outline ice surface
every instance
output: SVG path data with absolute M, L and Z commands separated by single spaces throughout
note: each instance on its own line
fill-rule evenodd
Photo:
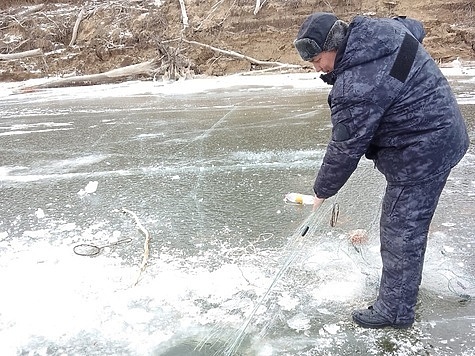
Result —
M 463 296 L 474 292 L 473 278 L 465 273 L 473 264 L 472 245 L 466 243 L 466 231 L 473 231 L 473 215 L 466 200 L 475 188 L 473 180 L 473 154 L 461 163 L 462 170 L 455 173 L 446 191 L 447 211 L 464 213 L 441 217 L 431 232 L 422 289 L 423 315 L 435 321 L 430 325 L 423 318 L 414 329 L 404 334 L 386 331 L 355 330 L 349 318 L 352 309 L 371 302 L 376 293 L 380 268 L 377 234 L 372 230 L 369 244 L 355 247 L 338 231 L 309 235 L 309 244 L 297 251 L 284 249 L 292 234 L 268 234 L 260 240 L 251 220 L 243 220 L 242 205 L 233 210 L 240 197 L 237 193 L 232 200 L 207 200 L 208 191 L 199 195 L 205 184 L 219 176 L 223 190 L 253 191 L 252 199 L 264 201 L 268 216 L 276 212 L 277 222 L 290 214 L 289 229 L 298 233 L 298 225 L 308 211 L 303 207 L 282 203 L 283 192 L 274 192 L 279 198 L 274 200 L 261 192 L 270 172 L 283 171 L 296 188 L 302 178 L 292 171 L 309 170 L 312 178 L 316 160 L 323 156 L 318 144 L 298 149 L 260 147 L 256 151 L 243 146 L 226 154 L 218 147 L 219 157 L 179 157 L 177 164 L 141 165 L 142 156 L 131 156 L 129 166 L 113 166 L 117 152 L 125 156 L 120 138 L 102 150 L 91 146 L 84 152 L 58 152 L 53 149 L 36 161 L 0 164 L 1 193 L 21 207 L 10 206 L 16 213 L 0 218 L 0 355 L 28 354 L 153 355 L 192 337 L 195 341 L 228 339 L 229 334 L 239 328 L 269 287 L 286 257 L 295 252 L 298 257 L 257 311 L 248 330 L 251 337 L 243 343 L 246 355 L 303 355 L 321 350 L 330 356 L 357 349 L 368 354 L 380 354 L 385 347 L 397 349 L 396 355 L 419 355 L 427 350 L 429 340 L 435 348 L 458 345 L 459 353 L 474 351 L 473 307 Z M 48 105 L 17 117 L 12 109 L 0 122 L 2 139 L 26 139 L 59 131 L 67 135 L 75 126 L 66 109 L 57 116 L 68 116 L 67 122 L 58 121 L 54 106 L 68 100 L 101 100 L 107 98 L 153 98 L 157 100 L 223 92 L 256 94 L 284 87 L 295 92 L 295 97 L 321 92 L 324 96 L 329 89 L 314 73 L 261 76 L 233 76 L 218 78 L 202 78 L 171 83 L 151 82 L 133 82 L 111 85 L 43 90 L 34 93 L 14 94 L 20 84 L 4 83 L 0 84 L 0 97 L 6 105 Z M 114 128 L 121 118 L 131 115 L 135 142 L 146 150 L 166 138 L 171 149 L 181 144 L 205 142 L 225 120 L 220 119 L 201 131 L 168 137 L 156 127 L 175 124 L 173 120 L 158 123 L 150 133 L 142 130 L 132 117 L 141 109 L 139 105 L 110 112 L 88 128 L 87 134 L 97 134 L 102 124 Z M 143 252 L 143 238 L 132 223 L 117 222 L 110 211 L 132 201 L 144 215 L 147 226 L 154 228 L 150 260 L 138 285 L 134 286 Z M 238 229 L 228 221 L 220 225 L 221 230 L 198 237 L 200 223 L 211 224 L 206 213 L 214 209 L 226 212 L 247 229 L 243 235 L 233 235 Z M 77 243 L 92 242 L 100 245 L 130 236 L 134 239 L 130 245 L 106 249 L 100 256 L 93 258 L 74 255 L 72 248 Z M 234 108 L 234 103 L 213 102 L 208 109 L 228 112 Z M 37 204 L 35 197 L 21 195 L 25 186 L 43 194 L 43 204 Z M 475 104 L 473 89 L 458 96 L 463 105 Z M 453 323 L 465 331 L 451 339 L 444 334 Z M 269 129 L 278 122 L 270 120 L 249 130 Z M 472 85 L 473 68 L 461 77 L 465 85 Z M 103 112 L 97 108 L 80 108 L 86 116 Z M 150 202 L 166 206 L 165 213 L 159 216 Z M 192 215 L 179 215 L 185 206 L 197 206 Z M 292 119 L 314 115 L 315 111 L 293 113 Z M 28 121 L 31 116 L 40 116 L 43 109 L 45 122 Z M 443 69 L 448 76 L 461 76 L 454 69 Z M 99 145 L 106 133 L 102 131 L 95 142 Z M 160 190 L 168 189 L 175 194 L 170 198 Z M 353 206 L 358 199 L 352 196 L 346 206 Z M 254 103 L 245 109 L 257 111 L 259 105 Z M 202 145 L 203 156 L 213 147 Z M 180 128 L 190 122 L 184 119 L 176 126 Z M 180 240 L 182 230 L 186 230 L 187 240 Z M 352 219 L 349 214 L 342 214 L 342 221 Z M 203 117 L 206 110 L 201 110 L 196 116 Z M 273 103 L 265 102 L 267 112 Z M 111 213 L 98 216 L 97 211 Z

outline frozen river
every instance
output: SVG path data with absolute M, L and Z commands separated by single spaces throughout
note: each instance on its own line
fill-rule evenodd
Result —
M 159 356 L 216 355 L 266 356 L 291 355 L 475 355 L 475 158 L 473 145 L 449 178 L 430 231 L 426 262 L 414 328 L 407 330 L 367 330 L 356 327 L 351 320 L 351 310 L 371 304 L 377 293 L 381 263 L 379 255 L 378 222 L 384 179 L 364 157 L 354 175 L 341 192 L 313 214 L 310 206 L 298 206 L 283 202 L 286 192 L 310 193 L 316 170 L 320 164 L 331 129 L 326 101 L 329 88 L 312 74 L 252 77 L 230 77 L 171 83 L 133 82 L 117 85 L 48 90 L 14 95 L 10 85 L 0 86 L 0 355 L 155 355 Z M 472 143 L 475 136 L 475 75 L 449 76 L 467 122 Z M 81 242 L 103 246 L 126 239 L 123 243 L 102 249 L 97 257 L 79 256 L 72 249 Z M 364 245 L 353 245 L 348 236 L 355 229 L 364 229 L 370 238 Z M 332 227 L 329 223 L 334 203 L 340 208 L 337 223 Z M 150 235 L 149 256 L 143 252 L 146 234 Z

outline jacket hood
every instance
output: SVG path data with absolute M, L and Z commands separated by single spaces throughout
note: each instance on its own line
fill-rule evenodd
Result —
M 392 19 L 374 19 L 361 16 L 357 16 L 350 24 L 346 41 L 346 45 L 338 55 L 335 65 L 335 76 L 346 69 L 377 60 L 392 54 L 398 50 L 404 36 L 408 31 L 421 43 L 425 33 L 421 23 L 416 20 L 400 17 Z
M 422 24 L 420 21 L 414 19 L 408 18 L 405 16 L 399 16 L 392 19 L 399 22 L 403 24 L 420 43 L 422 43 L 424 38 L 426 34 Z

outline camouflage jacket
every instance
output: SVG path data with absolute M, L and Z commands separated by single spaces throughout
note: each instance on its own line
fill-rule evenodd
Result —
M 375 165 L 384 175 L 389 184 L 415 184 L 432 178 L 447 171 L 457 164 L 468 149 L 469 141 L 465 123 L 448 82 L 434 61 L 421 45 L 424 33 L 421 23 L 415 20 L 403 18 L 391 19 L 376 19 L 358 16 L 350 24 L 345 42 L 338 51 L 333 72 L 321 77 L 333 86 L 328 98 L 333 126 L 332 135 L 314 185 L 315 194 L 321 198 L 331 197 L 343 186 L 355 169 L 362 155 L 375 161 Z

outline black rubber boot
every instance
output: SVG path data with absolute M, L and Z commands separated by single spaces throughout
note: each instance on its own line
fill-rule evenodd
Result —
M 372 306 L 371 306 L 366 309 L 356 310 L 352 313 L 352 317 L 355 322 L 360 326 L 366 328 L 370 328 L 377 329 L 386 327 L 390 327 L 402 329 L 411 327 L 413 323 L 401 324 L 396 324 L 389 321 L 381 315 L 374 310 Z

